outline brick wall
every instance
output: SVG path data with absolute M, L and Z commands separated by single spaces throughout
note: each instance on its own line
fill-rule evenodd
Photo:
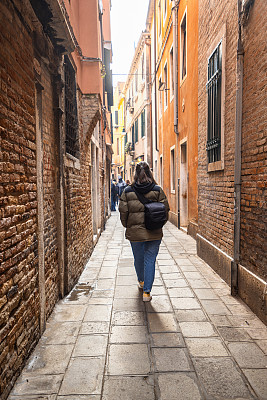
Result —
M 33 51 L 30 34 L 14 10 L 11 1 L 2 1 L 0 5 L 0 12 L 2 17 L 0 21 L 0 68 L 1 76 L 0 99 L 0 206 L 0 344 L 0 393 L 4 396 L 9 392 L 11 385 L 18 374 L 26 356 L 35 345 L 39 336 L 39 304 L 37 274 L 37 241 L 36 232 L 37 224 L 35 133 L 34 86 L 33 65 Z
M 266 184 L 267 180 L 266 167 L 267 139 L 266 140 L 267 124 L 266 113 L 267 115 L 266 97 L 267 77 L 266 73 L 267 67 L 266 44 L 267 4 L 265 0 L 260 0 L 255 2 L 250 12 L 248 20 L 244 24 L 243 32 L 244 54 L 243 102 L 242 147 L 242 174 L 241 197 L 241 264 L 266 281 L 267 279 L 267 261 L 266 257 L 267 251 L 266 228 L 267 223 L 266 202 Z
M 198 215 L 199 233 L 212 243 L 231 256 L 233 255 L 234 189 L 234 143 L 235 121 L 235 103 L 236 69 L 237 25 L 237 12 L 236 1 L 230 0 L 226 2 L 202 0 L 199 4 L 198 69 L 198 89 L 198 147 L 199 151 L 198 172 Z M 212 172 L 207 172 L 207 155 L 206 151 L 207 131 L 207 94 L 206 90 L 208 57 L 208 50 L 225 23 L 226 25 L 226 39 L 225 102 L 225 133 L 224 156 L 224 170 Z

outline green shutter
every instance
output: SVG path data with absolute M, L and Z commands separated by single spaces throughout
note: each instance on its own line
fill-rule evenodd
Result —
M 135 124 L 135 143 L 138 142 L 138 119 L 136 119 Z
M 145 135 L 145 111 L 144 109 L 141 115 L 141 137 L 144 137 Z

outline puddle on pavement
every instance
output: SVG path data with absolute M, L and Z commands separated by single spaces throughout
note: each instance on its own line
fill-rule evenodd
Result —
M 89 285 L 85 283 L 79 283 L 81 284 L 77 284 L 67 297 L 64 299 L 67 301 L 78 301 L 82 298 L 81 297 L 89 296 L 89 295 L 95 288 L 95 286 Z

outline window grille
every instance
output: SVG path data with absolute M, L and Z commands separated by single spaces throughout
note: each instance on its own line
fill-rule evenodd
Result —
M 78 122 L 77 109 L 76 86 L 75 71 L 71 64 L 68 57 L 66 55 L 64 60 L 65 82 L 65 121 L 66 143 L 66 152 L 76 157 L 80 156 L 79 155 L 79 147 L 77 138 L 78 134 Z
M 144 109 L 141 115 L 141 137 L 144 137 L 145 135 L 145 111 Z
M 221 160 L 221 92 L 222 70 L 222 44 L 220 43 L 210 57 L 208 63 L 208 81 L 206 86 L 208 95 L 208 122 L 207 143 L 206 147 L 208 159 L 208 163 L 216 162 Z
M 136 119 L 135 124 L 135 129 L 134 127 L 135 135 L 135 143 L 138 142 L 138 119 Z

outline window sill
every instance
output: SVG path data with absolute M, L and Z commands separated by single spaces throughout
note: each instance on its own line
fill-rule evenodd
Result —
M 65 157 L 65 166 L 71 168 L 73 168 L 79 170 L 81 169 L 80 162 L 81 161 L 77 158 L 68 153 L 66 153 L 64 159 Z
M 211 163 L 208 164 L 208 168 L 207 172 L 211 172 L 220 171 L 224 169 L 224 164 L 222 160 L 219 161 Z

